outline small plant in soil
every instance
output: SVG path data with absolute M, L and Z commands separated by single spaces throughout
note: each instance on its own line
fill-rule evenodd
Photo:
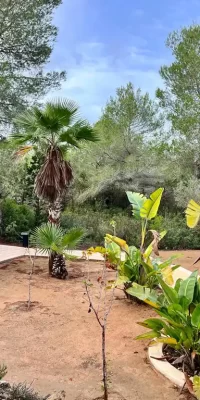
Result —
M 101 352 L 102 356 L 102 364 L 103 386 L 103 392 L 104 390 L 103 399 L 105 400 L 109 400 L 108 381 L 109 381 L 108 376 L 106 354 L 106 331 L 108 319 L 113 304 L 115 287 L 113 279 L 109 279 L 108 274 L 108 268 L 116 270 L 120 261 L 119 252 L 119 247 L 112 244 L 107 244 L 107 247 L 103 248 L 104 247 L 93 248 L 89 249 L 88 254 L 90 254 L 93 252 L 101 252 L 104 256 L 104 261 L 101 273 L 97 280 L 96 284 L 92 283 L 90 277 L 89 264 L 88 260 L 88 274 L 87 279 L 84 283 L 88 299 L 89 305 L 88 313 L 93 312 L 101 330 L 102 348 Z M 98 289 L 97 301 L 94 300 L 96 292 L 96 289 Z
M 200 376 L 200 278 L 198 278 L 198 271 L 194 271 L 187 279 L 183 280 L 179 279 L 176 283 L 174 288 L 170 287 L 160 278 L 158 278 L 163 291 L 162 295 L 158 295 L 155 291 L 149 293 L 146 289 L 143 293 L 143 301 L 152 306 L 160 318 L 150 318 L 137 323 L 151 330 L 135 338 L 137 339 L 150 339 L 154 342 L 164 344 L 163 351 L 164 355 L 162 360 L 168 360 L 175 367 L 183 371 L 185 375 L 187 387 L 189 384 L 189 377 L 194 376 Z M 196 393 L 199 380 L 195 377 L 194 384 L 194 388 L 188 387 L 191 390 Z M 142 296 L 140 293 L 140 300 Z
M 44 254 L 47 253 L 49 258 L 49 275 L 56 278 L 61 279 L 66 279 L 68 274 L 66 266 L 66 260 L 70 257 L 68 252 L 76 247 L 81 241 L 84 235 L 83 230 L 79 228 L 72 229 L 66 233 L 60 226 L 51 223 L 47 223 L 42 225 L 34 230 L 31 236 L 31 242 L 32 246 L 38 249 L 38 253 Z

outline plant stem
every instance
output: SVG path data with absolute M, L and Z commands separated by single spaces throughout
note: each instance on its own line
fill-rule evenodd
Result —
M 106 346 L 105 342 L 106 336 L 105 328 L 106 328 L 104 324 L 102 327 L 102 351 L 103 369 L 103 377 L 104 395 L 104 400 L 108 400 L 108 394 L 107 377 L 107 372 L 106 355 Z

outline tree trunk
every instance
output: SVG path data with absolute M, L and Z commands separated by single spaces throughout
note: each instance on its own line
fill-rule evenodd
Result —
M 49 222 L 53 224 L 57 224 L 57 226 L 60 222 L 60 219 L 62 207 L 62 198 L 60 194 L 55 201 L 53 203 L 49 204 L 49 211 L 48 209 L 49 214 L 48 218 Z
M 61 254 L 57 254 L 56 252 L 52 252 L 49 258 L 49 275 L 58 279 L 66 279 L 68 274 L 66 267 L 65 257 Z M 62 198 L 61 193 L 53 203 L 49 205 L 49 217 L 48 219 L 51 224 L 54 224 L 59 225 L 60 223 L 60 219 L 62 207 Z
M 107 377 L 107 372 L 106 355 L 106 342 L 105 340 L 106 328 L 104 324 L 102 327 L 102 353 L 103 371 L 103 378 L 104 396 L 104 400 L 108 400 L 108 394 Z
M 53 253 L 52 251 L 51 254 L 49 256 L 49 275 L 51 276 L 52 275 L 53 263 L 55 255 L 54 251 Z

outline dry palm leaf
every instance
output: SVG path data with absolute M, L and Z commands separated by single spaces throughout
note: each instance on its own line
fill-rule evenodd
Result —
M 62 151 L 57 147 L 50 147 L 47 158 L 45 162 L 41 168 L 36 178 L 35 185 L 35 191 L 38 197 L 45 198 L 51 201 L 55 201 L 59 194 L 65 190 L 73 178 L 71 166 L 67 161 L 63 160 Z

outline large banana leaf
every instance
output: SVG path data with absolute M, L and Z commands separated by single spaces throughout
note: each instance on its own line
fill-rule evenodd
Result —
M 192 325 L 198 327 L 196 328 L 200 329 L 200 304 L 198 304 L 194 310 L 192 314 L 192 318 L 191 319 Z
M 162 338 L 158 338 L 156 339 L 156 343 L 159 343 L 157 342 L 171 345 L 177 345 L 178 343 L 176 339 L 174 338 L 168 337 L 164 337 Z
M 179 299 L 183 298 L 185 307 L 190 305 L 191 304 L 193 300 L 194 292 L 195 287 L 198 273 L 198 271 L 194 271 L 187 279 L 181 281 L 178 293 Z
M 109 235 L 111 234 L 106 234 L 106 240 L 108 240 L 109 242 L 109 240 L 114 242 L 115 243 L 120 247 L 122 251 L 128 252 L 129 251 L 129 247 L 126 242 L 126 241 L 122 239 L 115 236 Z
M 178 295 L 175 289 L 167 285 L 164 281 L 164 280 L 159 277 L 158 276 L 158 280 L 160 284 L 160 285 L 162 288 L 166 298 L 169 304 L 172 303 L 178 303 Z
M 127 293 L 141 300 L 155 308 L 160 308 L 160 306 L 157 302 L 158 298 L 156 291 L 152 290 L 149 288 L 142 286 L 134 282 L 131 287 L 126 290 Z
M 136 337 L 134 338 L 137 340 L 148 339 L 152 339 L 160 337 L 160 334 L 157 332 L 152 330 L 152 331 L 147 332 L 143 334 L 139 335 Z
M 150 220 L 156 216 L 157 214 L 160 203 L 164 189 L 165 188 L 159 188 L 150 195 L 150 198 L 145 201 L 140 211 L 140 216 L 145 219 Z
M 193 228 L 198 224 L 200 216 L 200 207 L 194 200 L 190 200 L 188 204 L 187 208 L 185 211 L 187 224 L 189 228 Z
M 198 400 L 200 400 L 200 376 L 197 376 L 197 375 L 193 377 L 193 388 L 195 395 Z
M 132 211 L 134 216 L 138 219 L 140 218 L 140 211 L 145 201 L 147 200 L 145 196 L 142 194 L 134 192 L 127 191 L 126 193 L 129 201 L 131 203 L 132 207 Z

